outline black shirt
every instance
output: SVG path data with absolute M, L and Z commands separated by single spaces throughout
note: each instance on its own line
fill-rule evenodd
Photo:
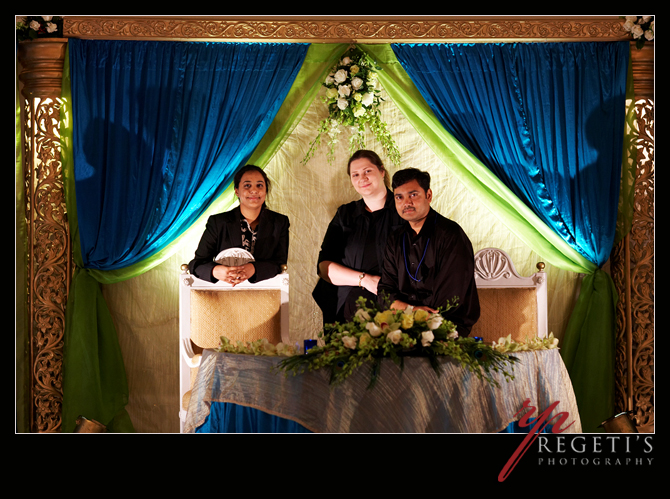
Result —
M 326 232 L 318 258 L 317 267 L 323 261 L 332 261 L 360 272 L 372 275 L 381 275 L 381 266 L 384 256 L 384 251 L 389 234 L 401 226 L 404 222 L 397 213 L 392 193 L 388 189 L 383 209 L 372 212 L 367 211 L 364 199 L 351 202 L 339 207 Z M 349 321 L 356 310 L 355 302 L 361 295 L 375 302 L 377 296 L 358 286 L 335 286 L 320 279 L 312 295 L 323 312 L 324 323 Z
M 413 305 L 423 305 L 433 308 L 446 307 L 449 300 L 458 297 L 458 306 L 446 312 L 442 316 L 456 324 L 460 336 L 468 336 L 471 326 L 479 319 L 480 311 L 474 272 L 474 254 L 471 242 L 463 230 L 457 223 L 442 216 L 431 208 L 419 234 L 415 234 L 408 223 L 389 236 L 378 292 L 379 301 L 383 306 L 383 294 L 386 293 L 390 304 L 397 299 Z

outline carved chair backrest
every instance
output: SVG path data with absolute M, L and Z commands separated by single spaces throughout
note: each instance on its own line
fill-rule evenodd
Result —
M 542 262 L 537 264 L 538 272 L 528 277 L 519 276 L 510 257 L 505 251 L 495 248 L 485 248 L 475 253 L 475 278 L 479 296 L 481 313 L 480 318 L 469 335 L 481 337 L 487 342 L 496 341 L 511 334 L 512 340 L 521 341 L 535 337 L 546 337 L 548 333 L 546 273 Z

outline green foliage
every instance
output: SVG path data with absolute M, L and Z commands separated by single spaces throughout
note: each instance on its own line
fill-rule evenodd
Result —
M 492 374 L 501 372 L 506 380 L 512 380 L 514 375 L 507 368 L 519 360 L 473 338 L 459 338 L 454 323 L 444 319 L 442 314 L 457 304 L 457 298 L 435 314 L 418 308 L 409 307 L 404 310 L 379 309 L 374 303 L 368 305 L 362 296 L 357 302 L 359 308 L 352 321 L 343 324 L 337 323 L 327 324 L 319 335 L 323 343 L 311 349 L 305 354 L 286 358 L 278 364 L 278 369 L 294 375 L 318 369 L 331 369 L 330 381 L 332 385 L 340 384 L 365 362 L 371 367 L 370 388 L 374 386 L 380 375 L 382 358 L 391 358 L 402 370 L 406 356 L 427 356 L 436 374 L 441 375 L 441 365 L 437 357 L 445 356 L 454 360 L 480 378 L 494 385 L 500 385 Z
M 381 116 L 379 106 L 382 101 L 379 81 L 376 73 L 382 69 L 366 54 L 353 45 L 332 69 L 322 84 L 326 89 L 326 95 L 321 97 L 328 110 L 330 115 L 320 123 L 315 139 L 310 143 L 310 147 L 302 161 L 304 165 L 311 159 L 321 143 L 322 137 L 327 135 L 329 148 L 327 158 L 329 163 L 334 162 L 334 151 L 343 127 L 351 127 L 354 131 L 349 138 L 350 154 L 359 149 L 365 149 L 365 130 L 367 126 L 381 144 L 385 155 L 398 167 L 401 160 L 399 151 Z

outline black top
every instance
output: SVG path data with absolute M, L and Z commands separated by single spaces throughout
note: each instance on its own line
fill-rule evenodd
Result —
M 460 226 L 455 222 L 442 216 L 431 208 L 419 234 L 415 234 L 408 223 L 389 237 L 383 267 L 382 277 L 377 290 L 381 301 L 382 293 L 386 293 L 391 303 L 397 299 L 413 305 L 423 305 L 433 308 L 446 307 L 448 301 L 458 296 L 458 306 L 442 314 L 445 318 L 455 323 L 460 336 L 467 336 L 472 326 L 479 318 L 480 310 L 474 271 L 474 255 L 471 242 Z
M 242 227 L 241 222 L 243 218 L 239 206 L 232 210 L 209 217 L 205 230 L 195 253 L 195 257 L 189 264 L 189 271 L 201 279 L 211 282 L 218 282 L 212 275 L 212 270 L 217 265 L 213 260 L 221 251 L 231 248 L 243 248 Z M 289 220 L 287 216 L 263 208 L 259 217 L 259 223 L 256 228 L 256 235 L 255 246 L 252 253 L 254 257 L 255 274 L 248 281 L 256 282 L 271 278 L 281 272 L 281 265 L 285 265 L 288 257 L 289 235 Z
M 341 205 L 329 225 L 324 238 L 318 258 L 317 269 L 318 274 L 318 264 L 324 261 L 332 261 L 365 274 L 380 275 L 386 241 L 390 233 L 397 229 L 404 222 L 397 213 L 392 193 L 387 189 L 385 204 L 383 208 L 374 212 L 369 212 L 363 199 Z M 335 286 L 320 279 L 312 295 L 323 312 L 324 323 L 349 321 L 356 310 L 355 302 L 361 295 L 376 302 L 376 296 L 360 286 Z

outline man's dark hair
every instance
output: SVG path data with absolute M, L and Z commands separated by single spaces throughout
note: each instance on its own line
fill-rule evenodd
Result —
M 415 179 L 421 187 L 427 192 L 430 188 L 430 174 L 415 168 L 407 168 L 396 172 L 393 176 L 392 183 L 392 188 L 394 189 L 403 185 Z

